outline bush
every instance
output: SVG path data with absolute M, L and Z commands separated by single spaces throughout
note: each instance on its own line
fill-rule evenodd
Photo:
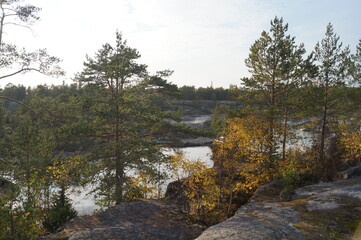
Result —
M 43 226 L 50 232 L 55 233 L 59 227 L 60 227 L 68 221 L 76 217 L 77 216 L 77 212 L 76 211 L 72 206 L 70 199 L 67 198 L 65 194 L 65 189 L 66 188 L 62 187 L 58 194 L 54 197 L 53 203 L 47 214 L 45 221 L 43 222 Z

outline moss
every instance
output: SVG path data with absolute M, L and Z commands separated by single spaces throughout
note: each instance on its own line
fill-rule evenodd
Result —
M 298 199 L 291 202 L 287 205 L 293 205 L 293 208 L 300 213 L 299 214 L 301 221 L 294 225 L 302 231 L 306 239 L 359 239 L 361 235 L 361 201 L 356 199 L 348 198 L 344 198 L 335 201 L 341 206 L 334 209 L 329 209 L 309 211 L 307 209 L 307 205 L 308 199 Z

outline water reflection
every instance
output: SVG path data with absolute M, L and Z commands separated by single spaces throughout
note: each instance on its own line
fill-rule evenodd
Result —
M 90 184 L 84 187 L 73 187 L 69 189 L 69 198 L 73 201 L 73 205 L 80 215 L 89 214 L 100 208 L 95 205 L 95 197 L 93 193 L 89 193 L 93 190 L 93 186 Z M 185 154 L 185 157 L 191 160 L 199 160 L 205 162 L 208 167 L 213 167 L 213 162 L 211 159 L 211 151 L 210 147 L 206 146 L 201 146 L 197 147 L 190 147 L 174 149 L 181 151 Z M 165 154 L 174 154 L 175 150 L 165 149 Z M 164 192 L 167 184 L 173 180 L 168 180 L 162 188 Z

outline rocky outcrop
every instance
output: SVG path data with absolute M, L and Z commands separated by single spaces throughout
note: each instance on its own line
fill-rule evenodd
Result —
M 198 239 L 199 240 L 224 239 L 231 240 L 251 239 L 255 240 L 260 239 L 276 240 L 283 239 L 361 239 L 361 177 L 346 180 L 342 180 L 334 182 L 312 185 L 297 189 L 289 199 L 285 200 L 281 200 L 279 196 L 280 182 L 274 182 L 259 189 L 252 198 L 249 203 L 243 206 L 237 211 L 233 217 L 204 231 Z
M 164 202 L 156 200 L 137 200 L 129 202 L 125 202 L 99 213 L 89 216 L 82 216 L 74 219 L 67 224 L 62 231 L 56 234 L 41 238 L 44 240 L 57 240 L 61 239 L 78 240 L 101 240 L 105 239 L 144 240 L 152 239 L 159 240 L 177 239 L 182 240 L 195 239 L 205 229 L 198 225 L 188 224 L 186 216 L 176 206 L 165 204 Z
M 351 168 L 350 168 L 342 172 L 342 175 L 343 179 L 347 179 L 355 177 L 361 176 L 361 166 L 356 166 Z
M 168 189 L 168 202 L 157 200 L 138 200 L 127 202 L 90 216 L 81 216 L 68 223 L 59 233 L 42 238 L 44 240 L 67 239 L 71 240 L 130 239 L 192 239 L 205 240 L 220 239 L 235 240 L 250 239 L 254 240 L 305 239 L 361 239 L 361 177 L 354 177 L 346 180 L 311 185 L 297 189 L 291 194 L 284 196 L 281 181 L 275 181 L 265 185 L 257 190 L 249 202 L 240 208 L 233 217 L 221 223 L 208 228 L 201 234 L 203 230 L 202 226 L 191 224 L 179 206 L 184 204 L 185 198 L 179 195 L 179 191 L 182 187 L 180 182 L 173 182 Z M 177 202 L 179 205 L 171 205 L 169 201 Z

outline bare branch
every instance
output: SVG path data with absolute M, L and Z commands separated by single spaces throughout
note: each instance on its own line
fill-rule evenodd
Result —
M 4 25 L 10 25 L 8 24 L 13 25 L 26 28 L 30 30 L 32 29 L 30 28 L 32 27 L 28 26 L 25 25 L 12 22 L 8 22 L 3 24 Z
M 0 76 L 0 80 L 5 78 L 13 76 L 23 72 L 30 71 L 36 71 L 40 73 L 42 73 L 39 69 L 33 68 L 23 68 L 19 70 L 10 74 L 4 75 L 5 76 Z

